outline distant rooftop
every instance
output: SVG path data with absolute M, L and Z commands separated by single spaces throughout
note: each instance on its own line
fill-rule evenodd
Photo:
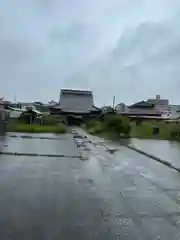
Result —
M 156 98 L 148 99 L 147 102 L 152 104 L 159 105 L 169 105 L 169 100 L 167 99 L 163 99 L 159 96 L 161 95 L 156 95 Z
M 130 108 L 154 108 L 155 105 L 151 103 L 149 103 L 145 101 L 142 101 L 138 102 L 127 107 Z
M 92 95 L 92 91 L 85 90 L 81 90 L 67 89 L 61 89 L 61 94 L 60 92 L 61 95 L 66 94 L 81 95 L 87 95 L 85 96 L 89 95 Z

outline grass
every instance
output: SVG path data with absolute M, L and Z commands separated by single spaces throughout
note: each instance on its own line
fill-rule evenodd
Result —
M 146 121 L 142 121 L 138 126 L 134 121 L 130 123 L 131 125 L 131 129 L 130 134 L 126 137 L 138 138 L 151 139 L 170 140 L 180 140 L 180 134 L 179 137 L 176 137 L 176 133 L 180 133 L 180 123 L 177 124 L 172 122 L 145 120 Z M 95 121 L 91 122 L 87 125 L 85 125 L 86 131 L 92 134 L 104 137 L 105 138 L 110 138 L 110 139 L 114 138 L 113 134 L 106 129 L 103 128 L 103 123 L 100 121 Z M 159 129 L 159 134 L 156 136 L 153 135 L 154 126 L 157 126 Z
M 19 123 L 17 124 L 10 124 L 8 127 L 8 131 L 11 132 L 18 132 L 35 133 L 63 133 L 67 132 L 67 130 L 66 126 L 62 124 L 54 125 L 48 125 L 30 124 Z
M 141 138 L 152 139 L 156 138 L 157 139 L 165 140 L 172 139 L 172 137 L 171 133 L 177 128 L 177 132 L 178 132 L 178 128 L 180 129 L 179 125 L 178 125 L 174 123 L 169 123 L 162 121 L 142 121 L 140 125 L 136 126 L 135 122 L 132 122 L 131 125 L 131 137 Z M 155 137 L 153 133 L 153 129 L 155 125 L 159 128 L 159 134 Z
M 159 127 L 159 133 L 157 137 L 155 138 L 164 139 L 168 139 L 170 135 L 170 128 L 168 124 L 164 122 L 158 122 L 156 123 L 152 121 L 144 121 L 139 125 L 137 126 L 134 121 L 131 124 L 131 137 L 141 138 L 145 138 L 152 139 L 154 138 L 153 129 L 155 125 L 158 127 Z

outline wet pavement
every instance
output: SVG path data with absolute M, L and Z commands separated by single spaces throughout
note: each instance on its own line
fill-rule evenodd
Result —
M 146 157 L 119 145 L 107 142 L 104 143 L 97 138 L 91 137 L 91 143 L 87 144 L 89 149 L 87 152 L 88 160 L 84 161 L 65 157 L 61 158 L 50 158 L 19 156 L 10 156 L 0 155 L 0 239 L 5 240 L 13 239 L 14 240 L 54 240 L 85 239 L 112 240 L 110 239 L 134 240 L 149 239 L 176 240 L 180 239 L 180 174 L 173 170 L 165 166 Z M 75 155 L 77 151 L 81 151 L 81 147 L 78 149 L 72 135 L 63 135 L 62 139 L 54 140 L 47 140 L 12 138 L 8 138 L 8 146 L 5 151 L 10 151 L 15 149 L 22 152 L 29 151 L 38 151 L 42 153 L 55 152 L 71 155 Z M 111 154 L 106 150 L 112 148 L 118 150 Z
M 154 140 L 136 139 L 132 139 L 131 144 L 139 149 L 156 156 L 171 163 L 178 168 L 180 168 L 180 142 L 175 141 L 159 140 Z
M 4 152 L 12 152 L 29 153 L 33 153 L 42 154 L 40 153 L 47 154 L 55 154 L 74 155 L 78 155 L 78 150 L 75 145 L 71 134 L 66 134 L 62 136 L 61 135 L 45 134 L 19 134 L 18 133 L 19 137 L 9 137 L 7 141 L 8 141 L 8 146 L 3 149 Z M 28 138 L 21 138 L 23 135 L 27 137 L 28 136 L 30 137 Z M 42 135 L 43 136 L 48 139 L 41 139 Z M 56 140 L 53 138 L 57 137 L 57 139 Z M 33 139 L 30 138 L 31 137 L 33 137 Z

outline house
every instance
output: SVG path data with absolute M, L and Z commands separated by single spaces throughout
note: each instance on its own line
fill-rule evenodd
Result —
M 143 118 L 154 119 L 161 119 L 161 112 L 156 108 L 154 104 L 150 103 L 149 103 L 146 101 L 142 101 L 138 102 L 129 106 L 126 112 L 122 112 L 121 114 L 129 117 L 132 118 L 145 119 Z
M 121 104 L 117 104 L 115 107 L 115 111 L 120 114 L 123 113 L 127 112 L 128 110 L 127 104 L 126 106 L 124 103 L 119 103 Z
M 180 106 L 178 105 L 169 105 L 168 108 L 168 110 L 162 112 L 163 119 L 164 118 L 171 120 L 175 120 L 180 118 Z
M 23 111 L 20 115 L 20 119 L 21 119 L 27 123 L 35 123 L 33 122 L 41 123 L 42 119 L 42 113 L 39 111 L 35 109 L 31 108 L 27 108 L 27 109 Z
M 0 108 L 5 108 L 11 105 L 11 102 L 10 101 L 2 100 L 0 98 Z
M 167 99 L 163 99 L 159 96 L 161 95 L 156 95 L 156 98 L 148 99 L 147 102 L 151 104 L 153 104 L 157 106 L 157 105 L 164 106 L 168 106 L 169 104 L 169 100 Z
M 178 105 L 171 105 L 169 104 L 169 100 L 167 99 L 163 99 L 159 96 L 161 95 L 156 95 L 156 98 L 152 99 L 148 99 L 147 102 L 150 103 L 154 104 L 156 108 L 156 110 L 157 108 L 159 112 L 160 110 L 163 119 L 175 120 L 179 118 L 180 116 L 180 106 Z
M 17 107 L 24 109 L 26 109 L 30 107 L 30 108 L 34 108 L 34 103 L 32 102 L 19 102 L 15 104 L 18 106 Z
M 53 100 L 52 100 L 48 102 L 48 105 L 53 106 L 58 104 L 59 103 Z
M 16 108 L 9 106 L 5 108 L 9 114 L 9 117 L 12 118 L 19 118 L 21 114 L 22 114 L 24 110 L 19 108 Z
M 60 98 L 59 103 L 54 106 L 50 107 L 50 110 L 51 114 L 56 115 L 66 116 L 68 119 L 77 118 L 82 119 L 87 118 L 91 118 L 100 116 L 101 112 L 102 111 L 98 108 L 94 106 L 94 102 L 93 95 L 92 91 L 73 90 L 71 89 L 62 89 L 60 92 Z
M 154 104 L 157 109 L 162 113 L 165 111 L 168 111 L 169 105 L 169 100 L 167 99 L 163 99 L 159 96 L 161 95 L 156 95 L 156 97 L 151 99 L 149 99 L 148 98 L 147 103 Z
M 104 114 L 109 113 L 113 113 L 114 111 L 114 109 L 110 106 L 103 106 L 101 109 L 102 113 Z
M 47 104 L 43 104 L 42 109 L 41 107 L 41 112 L 43 110 L 44 112 L 44 109 L 46 113 L 47 111 L 49 113 L 51 108 L 58 105 L 59 103 L 55 101 L 51 100 L 53 101 L 49 101 Z

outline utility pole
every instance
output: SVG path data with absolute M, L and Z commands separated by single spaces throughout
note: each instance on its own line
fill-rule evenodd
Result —
M 115 110 L 115 96 L 113 96 L 113 110 Z

